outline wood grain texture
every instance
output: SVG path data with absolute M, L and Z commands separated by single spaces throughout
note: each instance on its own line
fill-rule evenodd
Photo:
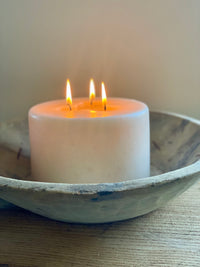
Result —
M 1 266 L 110 266 L 177 266 L 200 266 L 200 183 L 197 183 L 186 192 L 166 206 L 156 211 L 144 216 L 134 219 L 122 222 L 113 223 L 98 225 L 83 225 L 63 223 L 50 220 L 28 212 L 23 210 L 0 210 L 0 260 Z

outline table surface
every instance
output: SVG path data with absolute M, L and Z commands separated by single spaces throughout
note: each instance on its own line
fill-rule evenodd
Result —
M 20 209 L 10 210 L 0 210 L 0 266 L 64 266 L 162 266 L 200 266 L 200 183 L 198 182 L 183 194 L 164 207 L 147 215 L 126 221 L 99 225 L 83 225 L 63 223 L 47 219 L 42 217 Z

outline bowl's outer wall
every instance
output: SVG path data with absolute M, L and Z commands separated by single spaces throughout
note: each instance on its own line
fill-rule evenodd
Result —
M 1 188 L 1 197 L 11 202 L 16 205 L 41 215 L 57 220 L 69 222 L 84 223 L 102 223 L 122 220 L 139 216 L 154 210 L 163 205 L 171 199 L 183 192 L 199 178 L 199 174 L 188 176 L 184 179 L 179 179 L 161 184 L 153 184 L 144 188 L 139 188 L 117 192 L 104 191 L 92 194 L 77 194 L 75 193 L 69 194 L 62 192 L 51 192 L 39 189 L 38 191 L 30 189 L 26 190 L 18 188 L 11 188 L 7 187 Z

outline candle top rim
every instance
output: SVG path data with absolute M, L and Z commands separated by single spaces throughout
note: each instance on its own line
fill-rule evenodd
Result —
M 62 120 L 64 119 L 68 120 L 73 119 L 78 120 L 97 119 L 121 117 L 136 117 L 147 111 L 148 111 L 148 106 L 144 103 L 140 101 L 133 99 L 129 98 L 125 98 L 111 97 L 107 99 L 107 111 L 103 110 L 103 106 L 99 97 L 95 98 L 95 102 L 94 106 L 89 104 L 89 99 L 85 97 L 80 97 L 78 98 L 73 98 L 72 109 L 71 112 L 67 106 L 66 101 L 67 100 L 63 99 L 53 100 L 45 102 L 40 103 L 30 108 L 29 112 L 29 116 L 37 118 L 37 117 L 44 118 L 54 118 Z

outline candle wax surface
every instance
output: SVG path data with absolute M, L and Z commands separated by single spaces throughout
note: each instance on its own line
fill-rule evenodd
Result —
M 68 183 L 74 184 L 87 183 L 105 183 L 120 182 L 126 180 L 148 177 L 150 173 L 150 149 L 149 126 L 149 111 L 147 106 L 143 103 L 132 99 L 112 98 L 107 99 L 106 109 L 105 111 L 101 98 L 95 98 L 91 106 L 88 98 L 74 98 L 71 106 L 72 110 L 68 106 L 65 99 L 52 101 L 39 104 L 31 108 L 29 112 L 29 127 L 31 150 L 31 166 L 33 179 L 38 181 Z
M 131 114 L 133 117 L 133 112 L 136 117 L 138 115 L 146 109 L 148 109 L 144 103 L 130 99 L 114 98 L 108 98 L 106 108 L 105 110 L 100 98 L 95 98 L 91 106 L 88 98 L 74 98 L 71 106 L 72 110 L 71 111 L 68 105 L 67 106 L 66 100 L 58 100 L 46 102 L 37 105 L 33 107 L 30 111 L 30 115 L 37 117 L 37 115 L 41 117 L 53 117 L 74 119 L 89 118 L 101 118 L 117 116 L 122 115 L 127 116 Z

